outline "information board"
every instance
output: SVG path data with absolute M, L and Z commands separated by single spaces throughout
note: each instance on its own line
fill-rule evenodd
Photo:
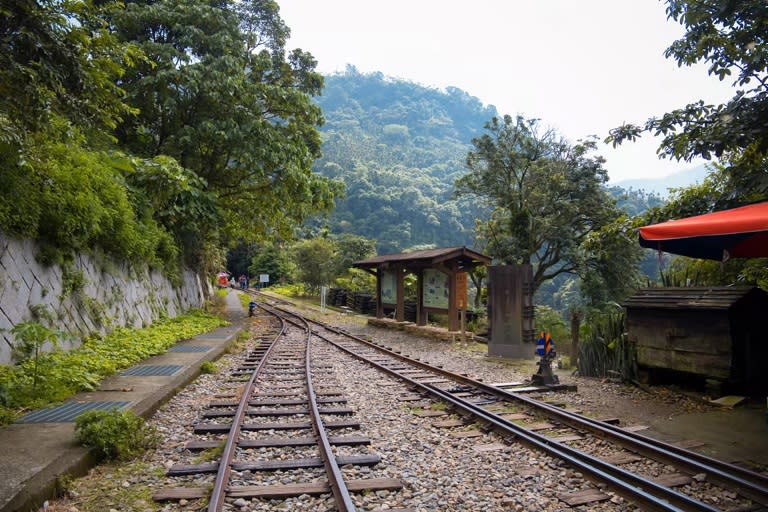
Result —
M 455 297 L 456 305 L 457 309 L 463 310 L 467 310 L 468 282 L 468 277 L 466 272 L 456 273 L 456 293 Z
M 423 303 L 424 307 L 428 307 L 442 309 L 448 309 L 449 301 L 449 276 L 441 271 L 433 269 L 425 269 L 423 275 Z
M 397 304 L 397 293 L 396 274 L 393 272 L 383 271 L 381 274 L 381 297 L 382 303 L 393 304 Z
M 269 275 L 267 274 L 260 274 L 259 277 L 259 282 L 262 283 L 268 283 L 269 281 Z

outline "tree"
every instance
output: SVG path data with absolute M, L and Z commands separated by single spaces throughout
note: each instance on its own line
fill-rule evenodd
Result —
M 140 53 L 132 45 L 120 44 L 108 29 L 103 16 L 119 7 L 117 2 L 82 2 L 71 0 L 9 0 L 0 6 L 0 143 L 18 145 L 27 133 L 44 129 L 53 117 L 60 117 L 79 127 L 101 130 L 110 129 L 125 115 L 132 112 L 124 102 L 124 93 L 117 84 L 117 80 L 127 67 L 140 58 Z
M 321 91 L 323 79 L 314 69 L 316 63 L 310 54 L 297 49 L 287 54 L 284 46 L 289 33 L 274 1 L 221 2 L 169 0 L 146 2 L 137 0 L 126 4 L 126 8 L 111 19 L 121 39 L 141 47 L 148 59 L 125 75 L 121 82 L 130 104 L 138 109 L 140 114 L 121 123 L 117 131 L 119 143 L 133 153 L 145 158 L 166 154 L 204 181 L 206 191 L 216 196 L 219 216 L 217 225 L 224 238 L 256 239 L 267 234 L 286 234 L 309 215 L 330 209 L 339 188 L 335 183 L 311 172 L 312 161 L 319 156 L 320 138 L 317 128 L 323 121 L 321 111 L 310 99 Z
M 589 269 L 604 270 L 600 262 L 606 259 L 584 250 L 587 238 L 618 215 L 614 202 L 602 188 L 607 179 L 602 157 L 589 155 L 596 145 L 591 141 L 571 145 L 551 130 L 540 132 L 537 120 L 519 117 L 504 116 L 502 120 L 494 116 L 485 126 L 487 133 L 473 140 L 474 150 L 469 152 L 466 161 L 469 172 L 456 182 L 456 193 L 462 195 L 472 195 L 484 201 L 493 210 L 489 219 L 478 222 L 478 236 L 486 239 L 488 254 L 507 264 L 533 264 L 535 290 L 544 282 L 564 273 L 583 274 Z M 621 269 L 631 274 L 632 269 Z
M 187 260 L 201 271 L 216 271 L 218 268 L 208 268 L 193 256 L 201 252 L 200 247 L 206 243 L 206 235 L 212 230 L 208 226 L 215 226 L 219 219 L 215 195 L 206 189 L 206 183 L 194 173 L 180 166 L 175 159 L 162 155 L 149 159 L 129 158 L 129 164 L 124 166 L 123 176 L 141 218 L 153 218 L 172 234 Z
M 255 254 L 259 249 L 258 244 L 241 241 L 227 252 L 227 263 L 226 265 L 227 271 L 237 278 L 241 275 L 246 275 L 251 281 L 251 283 L 255 283 L 254 278 L 255 276 L 250 273 L 250 268 Z
M 324 238 L 318 237 L 312 239 L 299 242 L 293 248 L 294 259 L 297 269 L 297 279 L 306 285 L 310 293 L 318 293 L 321 286 L 328 285 L 334 276 L 336 249 L 334 242 Z
M 457 200 L 451 197 L 453 181 L 465 171 L 463 163 L 471 138 L 481 134 L 483 123 L 496 114 L 494 106 L 486 106 L 460 89 L 437 90 L 395 78 L 385 78 L 381 73 L 363 74 L 349 66 L 346 72 L 325 76 L 323 94 L 315 100 L 322 107 L 325 123 L 321 129 L 323 134 L 323 156 L 315 163 L 315 169 L 327 177 L 344 181 L 347 191 L 346 197 L 339 199 L 332 214 L 321 222 L 334 234 L 351 233 L 376 240 L 379 253 L 400 252 L 414 245 L 457 246 L 470 244 L 474 236 L 475 208 L 471 201 Z
M 187 177 L 174 172 L 164 183 L 153 182 L 153 186 L 140 191 L 140 180 L 131 180 L 156 162 L 141 162 L 126 157 L 113 146 L 113 130 L 118 123 L 136 112 L 128 103 L 120 81 L 126 70 L 144 59 L 141 51 L 132 44 L 119 41 L 108 24 L 108 18 L 122 8 L 122 2 L 84 2 L 73 0 L 10 0 L 0 5 L 0 228 L 7 233 L 38 240 L 42 248 L 40 260 L 48 264 L 65 261 L 73 253 L 98 247 L 112 256 L 133 262 L 147 263 L 154 268 L 162 268 L 171 279 L 178 279 L 178 248 L 172 236 L 183 223 L 198 219 L 174 200 L 175 187 L 163 186 Z M 173 222 L 164 227 L 162 217 L 167 214 Z
M 348 272 L 354 262 L 362 260 L 371 257 L 376 254 L 376 248 L 375 241 L 367 239 L 361 236 L 346 234 L 342 234 L 335 239 L 337 249 L 335 275 L 341 275 Z
M 284 282 L 289 279 L 294 267 L 289 252 L 285 249 L 272 242 L 264 242 L 259 244 L 253 249 L 254 255 L 248 268 L 252 281 L 262 274 L 268 275 L 270 284 Z
M 733 76 L 734 96 L 726 104 L 712 105 L 697 101 L 656 118 L 651 118 L 643 125 L 626 124 L 612 130 L 607 140 L 616 145 L 628 140 L 634 140 L 644 132 L 664 136 L 658 151 L 660 156 L 688 160 L 698 155 L 706 159 L 718 158 L 727 163 L 725 171 L 729 186 L 717 205 L 719 209 L 725 207 L 768 198 L 768 125 L 765 121 L 768 116 L 768 32 L 765 27 L 768 22 L 768 4 L 762 0 L 667 0 L 667 16 L 685 26 L 686 34 L 666 49 L 665 56 L 676 60 L 679 66 L 688 65 L 703 61 L 709 65 L 709 74 L 724 80 Z

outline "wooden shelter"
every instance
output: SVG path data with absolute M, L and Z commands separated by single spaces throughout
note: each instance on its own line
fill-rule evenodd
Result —
M 765 390 L 768 384 L 768 331 L 765 324 L 765 315 L 768 310 L 768 294 L 759 288 L 747 287 L 689 287 L 685 288 L 643 288 L 624 302 L 627 312 L 628 339 L 636 344 L 639 365 L 648 369 L 672 370 L 732 384 L 747 391 Z
M 426 325 L 429 312 L 448 314 L 450 331 L 460 330 L 459 310 L 467 309 L 467 271 L 478 266 L 490 264 L 491 258 L 462 246 L 458 247 L 442 248 L 378 256 L 353 263 L 353 267 L 361 269 L 377 276 L 377 305 L 376 314 L 377 318 L 384 318 L 385 307 L 394 308 L 395 320 L 404 321 L 405 314 L 404 301 L 404 278 L 406 274 L 415 274 L 417 279 L 417 306 L 416 317 L 418 325 Z

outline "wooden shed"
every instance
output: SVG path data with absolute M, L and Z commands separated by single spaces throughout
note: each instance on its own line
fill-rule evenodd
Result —
M 730 388 L 749 393 L 768 390 L 768 294 L 759 288 L 747 287 L 688 287 L 684 288 L 643 288 L 624 302 L 627 312 L 628 339 L 636 344 L 639 366 L 650 369 L 672 370 L 728 383 Z

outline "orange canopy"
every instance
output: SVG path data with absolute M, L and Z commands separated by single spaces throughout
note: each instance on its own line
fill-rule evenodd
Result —
M 640 245 L 670 253 L 705 259 L 725 260 L 736 257 L 768 257 L 768 201 L 747 206 L 661 223 L 640 228 Z

